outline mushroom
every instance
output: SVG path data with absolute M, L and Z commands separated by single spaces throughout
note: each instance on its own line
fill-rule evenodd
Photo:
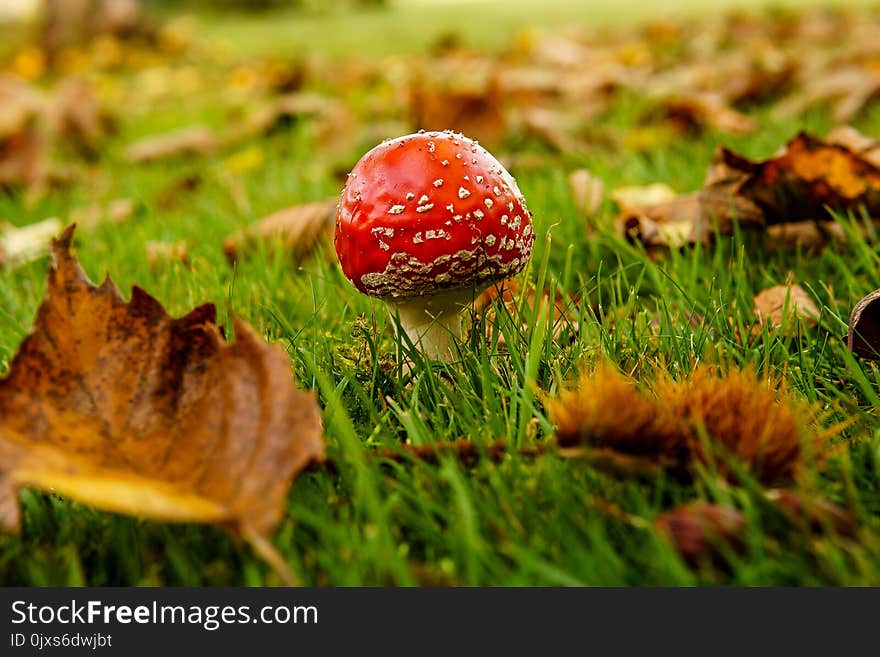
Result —
M 431 358 L 446 360 L 452 355 L 452 338 L 461 339 L 460 311 L 491 283 L 511 277 L 523 269 L 530 256 L 534 239 L 530 213 L 515 180 L 488 151 L 460 133 L 423 131 L 383 142 L 364 155 L 349 175 L 337 213 L 334 244 L 344 274 L 361 292 L 384 300 L 413 344 Z

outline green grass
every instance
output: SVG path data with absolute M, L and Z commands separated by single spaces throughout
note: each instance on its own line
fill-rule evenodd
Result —
M 0 217 L 23 225 L 93 201 L 128 196 L 138 199 L 141 210 L 124 228 L 106 226 L 77 236 L 78 258 L 94 280 L 109 272 L 123 291 L 138 283 L 178 316 L 204 300 L 217 303 L 225 322 L 233 311 L 290 353 L 292 371 L 301 387 L 319 390 L 329 452 L 339 471 L 316 470 L 301 475 L 289 493 L 288 512 L 273 540 L 305 583 L 321 585 L 446 584 L 487 585 L 771 585 L 880 584 L 880 426 L 873 410 L 880 404 L 880 371 L 871 363 L 854 362 L 841 339 L 852 304 L 878 284 L 876 247 L 855 236 L 846 247 L 817 254 L 769 254 L 757 235 L 741 234 L 655 262 L 605 227 L 591 235 L 568 195 L 566 174 L 584 165 L 611 187 L 663 181 L 682 191 L 699 188 L 715 144 L 724 143 L 750 156 L 767 156 L 802 127 L 822 134 L 831 124 L 821 111 L 783 124 L 764 119 L 757 135 L 735 138 L 714 134 L 680 140 L 646 153 L 604 149 L 544 158 L 542 166 L 514 172 L 535 216 L 538 238 L 531 264 L 521 279 L 581 296 L 576 311 L 580 330 L 569 340 L 553 340 L 550 319 L 539 317 L 524 330 L 501 312 L 498 323 L 510 350 L 473 336 L 463 345 L 461 359 L 446 366 L 419 364 L 408 377 L 386 365 L 401 350 L 382 304 L 356 293 L 330 258 L 314 257 L 299 265 L 265 251 L 248 255 L 232 270 L 219 248 L 225 235 L 275 209 L 336 194 L 341 185 L 315 157 L 309 124 L 295 125 L 262 141 L 263 167 L 239 175 L 244 195 L 232 193 L 220 156 L 193 162 L 134 167 L 121 164 L 121 148 L 136 136 L 197 119 L 223 125 L 208 96 L 204 102 L 131 113 L 95 168 L 106 173 L 97 187 L 78 186 L 32 201 L 20 193 L 0 194 Z M 575 376 L 581 366 L 604 357 L 637 372 L 661 361 L 677 373 L 701 360 L 781 372 L 797 394 L 824 407 L 830 422 L 859 417 L 841 436 L 847 447 L 825 473 L 810 473 L 810 486 L 856 513 L 860 529 L 856 540 L 812 535 L 787 525 L 766 502 L 760 485 L 721 486 L 709 471 L 688 486 L 662 475 L 645 481 L 615 477 L 578 460 L 513 456 L 467 468 L 449 458 L 434 464 L 378 460 L 377 448 L 463 437 L 483 444 L 500 437 L 522 445 L 549 438 L 553 431 L 541 399 Z M 100 512 L 54 496 L 26 490 L 21 494 L 23 529 L 20 537 L 0 536 L 0 582 L 7 585 L 260 585 L 279 581 L 246 547 L 215 527 L 159 524 Z M 649 523 L 673 504 L 697 499 L 726 502 L 743 510 L 750 522 L 743 552 L 689 569 Z M 745 345 L 737 336 L 752 324 L 752 294 L 785 281 L 790 274 L 812 293 L 823 311 L 819 327 L 794 338 L 770 331 Z M 43 294 L 46 260 L 0 274 L 0 355 L 4 368 L 27 332 Z M 189 241 L 192 272 L 177 263 L 148 267 L 142 243 L 155 239 Z M 195 170 L 204 182 L 170 208 L 157 207 L 157 192 Z M 624 130 L 633 125 L 639 109 L 624 100 L 601 120 Z M 880 112 L 875 108 L 856 124 L 867 133 L 880 134 Z M 325 49 L 349 49 L 350 26 Z M 606 202 L 600 222 L 609 223 L 614 209 Z M 692 311 L 705 319 L 694 329 L 687 322 Z M 612 501 L 624 514 L 602 511 Z M 262 24 L 243 25 L 243 35 Z

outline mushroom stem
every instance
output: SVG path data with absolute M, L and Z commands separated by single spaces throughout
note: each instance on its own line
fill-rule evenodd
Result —
M 400 327 L 406 334 L 411 342 L 426 356 L 432 359 L 449 362 L 454 352 L 454 343 L 461 340 L 461 311 L 472 303 L 475 296 L 480 291 L 470 288 L 445 291 L 434 294 L 406 298 L 385 300 L 392 318 L 397 318 Z

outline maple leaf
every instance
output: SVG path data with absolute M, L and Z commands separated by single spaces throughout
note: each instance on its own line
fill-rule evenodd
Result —
M 38 311 L 33 332 L 23 341 L 0 388 L 0 526 L 15 532 L 20 526 L 17 490 L 25 485 L 54 492 L 106 510 L 165 521 L 217 523 L 243 537 L 289 581 L 286 564 L 267 539 L 282 518 L 287 492 L 296 474 L 323 454 L 320 413 L 314 397 L 295 388 L 285 350 L 264 344 L 244 321 L 235 320 L 235 342 L 227 343 L 215 321 L 214 305 L 206 304 L 175 320 L 154 298 L 135 286 L 128 304 L 108 277 L 101 286 L 93 286 L 70 252 L 73 225 L 53 245 L 47 297 Z

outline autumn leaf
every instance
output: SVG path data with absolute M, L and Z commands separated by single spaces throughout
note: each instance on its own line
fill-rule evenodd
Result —
M 331 243 L 337 202 L 336 198 L 289 207 L 273 213 L 228 237 L 222 245 L 228 260 L 233 261 L 248 249 L 252 249 L 261 242 L 269 246 L 278 245 L 296 259 L 302 259 L 314 250 L 322 240 L 327 244 Z
M 17 532 L 21 521 L 17 500 L 20 487 L 33 487 L 54 492 L 106 510 L 164 521 L 216 523 L 244 538 L 284 576 L 288 568 L 267 538 L 281 520 L 288 489 L 297 473 L 323 454 L 320 416 L 314 396 L 295 389 L 284 349 L 265 345 L 245 322 L 235 320 L 235 341 L 227 344 L 215 320 L 214 306 L 202 305 L 180 319 L 171 318 L 156 300 L 136 286 L 127 304 L 109 278 L 98 288 L 90 283 L 70 251 L 72 226 L 53 244 L 47 297 L 39 309 L 33 331 L 22 343 L 0 388 L 0 526 Z
M 49 246 L 52 239 L 62 228 L 60 220 L 56 218 L 50 218 L 40 222 L 22 227 L 18 227 L 0 222 L 0 268 L 13 268 L 40 258 L 49 254 Z
M 126 159 L 132 163 L 147 163 L 171 158 L 182 157 L 203 156 L 213 153 L 219 146 L 219 139 L 209 127 L 202 125 L 193 125 L 166 133 L 148 136 L 131 144 L 126 151 Z
M 736 509 L 728 506 L 700 501 L 679 506 L 658 516 L 655 522 L 656 528 L 668 538 L 685 562 L 694 567 L 706 560 L 722 562 L 725 548 L 737 550 L 743 547 L 743 533 L 746 527 L 746 520 L 743 514 Z
M 754 312 L 760 324 L 766 324 L 773 328 L 781 328 L 791 333 L 797 332 L 797 321 L 808 327 L 816 326 L 820 312 L 814 301 L 800 285 L 794 284 L 774 286 L 761 291 L 754 298 Z
M 802 132 L 789 142 L 782 154 L 764 161 L 752 162 L 724 151 L 722 156 L 726 165 L 740 174 L 739 180 L 729 176 L 728 192 L 733 196 L 742 197 L 760 209 L 767 224 L 798 220 L 829 218 L 829 209 L 837 211 L 854 211 L 865 209 L 870 214 L 880 214 L 880 169 L 847 148 L 838 144 L 832 144 Z

